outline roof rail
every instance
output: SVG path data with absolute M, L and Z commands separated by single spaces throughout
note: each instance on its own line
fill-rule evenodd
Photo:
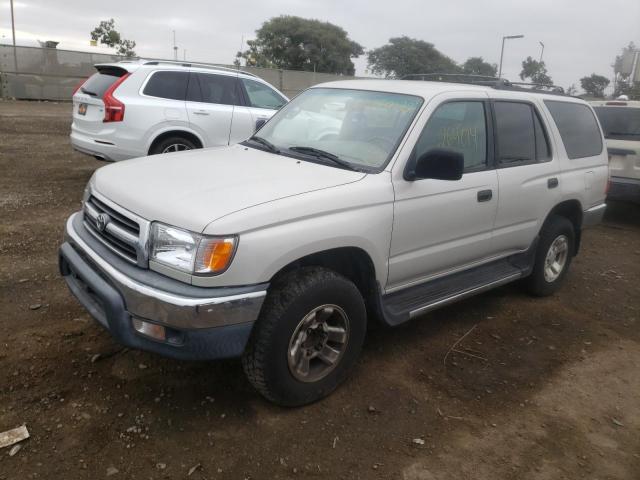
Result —
M 206 68 L 225 71 L 229 72 L 242 73 L 246 75 L 258 78 L 258 76 L 252 73 L 239 69 L 234 69 L 214 64 L 206 63 L 201 63 L 182 61 L 158 60 L 153 60 L 151 61 L 144 61 L 143 65 L 173 65 L 187 67 L 191 67 Z
M 418 74 L 409 74 L 400 78 L 404 80 L 415 80 L 456 83 L 487 86 L 496 89 L 502 90 L 521 91 L 535 93 L 543 93 L 559 95 L 567 95 L 561 86 L 534 83 L 512 82 L 506 79 L 490 76 L 468 74 L 446 73 L 420 73 Z

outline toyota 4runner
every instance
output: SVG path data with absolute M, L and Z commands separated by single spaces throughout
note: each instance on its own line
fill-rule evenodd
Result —
M 307 90 L 284 107 L 251 138 L 239 145 L 139 159 L 100 168 L 86 185 L 82 209 L 68 219 L 64 244 L 60 248 L 60 270 L 72 292 L 102 326 L 121 344 L 181 359 L 216 359 L 240 356 L 248 379 L 265 398 L 282 405 L 302 405 L 326 396 L 344 380 L 358 358 L 367 328 L 375 321 L 393 327 L 444 305 L 519 279 L 533 295 L 549 295 L 558 289 L 580 245 L 582 228 L 601 220 L 609 171 L 602 133 L 591 106 L 578 99 L 511 88 L 415 81 L 357 80 L 324 84 Z

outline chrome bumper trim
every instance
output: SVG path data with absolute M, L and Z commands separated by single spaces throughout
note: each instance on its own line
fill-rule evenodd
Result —
M 116 269 L 92 250 L 76 232 L 73 225 L 73 219 L 80 213 L 75 213 L 67 221 L 65 232 L 66 240 L 75 245 L 114 286 L 122 294 L 128 312 L 132 315 L 177 328 L 206 328 L 250 322 L 257 320 L 263 302 L 266 295 L 266 290 L 227 296 L 213 296 L 209 298 L 198 298 L 175 295 L 135 281 Z
M 582 228 L 589 227 L 594 226 L 601 223 L 604 213 L 606 209 L 606 203 L 603 203 L 592 207 L 583 212 Z

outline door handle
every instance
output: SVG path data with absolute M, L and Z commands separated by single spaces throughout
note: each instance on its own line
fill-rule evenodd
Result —
M 209 115 L 209 112 L 208 112 L 204 110 L 196 110 L 192 112 L 197 115 Z
M 484 190 L 478 191 L 477 196 L 477 201 L 480 202 L 486 202 L 491 200 L 492 198 L 492 190 L 488 189 L 489 190 Z
M 551 189 L 556 188 L 559 184 L 558 178 L 554 177 L 548 179 L 547 184 L 548 188 Z

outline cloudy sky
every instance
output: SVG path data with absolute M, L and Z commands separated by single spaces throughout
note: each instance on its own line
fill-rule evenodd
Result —
M 274 16 L 286 14 L 329 21 L 343 27 L 353 39 L 369 50 L 382 45 L 391 37 L 405 35 L 433 43 L 441 51 L 460 63 L 470 56 L 481 56 L 491 63 L 499 63 L 501 39 L 503 35 L 523 34 L 526 38 L 508 41 L 505 50 L 503 75 L 516 81 L 522 59 L 529 55 L 537 58 L 540 54 L 540 40 L 545 44 L 544 59 L 555 83 L 565 87 L 594 72 L 612 77 L 611 63 L 622 47 L 632 40 L 640 46 L 640 0 L 481 0 L 312 0 L 221 1 L 217 0 L 113 0 L 94 2 L 87 0 L 14 0 L 18 44 L 35 44 L 36 39 L 60 41 L 59 48 L 96 50 L 88 45 L 89 33 L 101 20 L 113 17 L 124 38 L 138 42 L 137 53 L 142 56 L 172 58 L 172 30 L 175 30 L 181 59 L 185 49 L 188 60 L 231 63 L 243 39 L 250 39 L 264 21 Z M 9 0 L 0 0 L 0 43 L 11 42 Z M 358 74 L 364 74 L 367 59 L 363 56 L 355 61 Z

